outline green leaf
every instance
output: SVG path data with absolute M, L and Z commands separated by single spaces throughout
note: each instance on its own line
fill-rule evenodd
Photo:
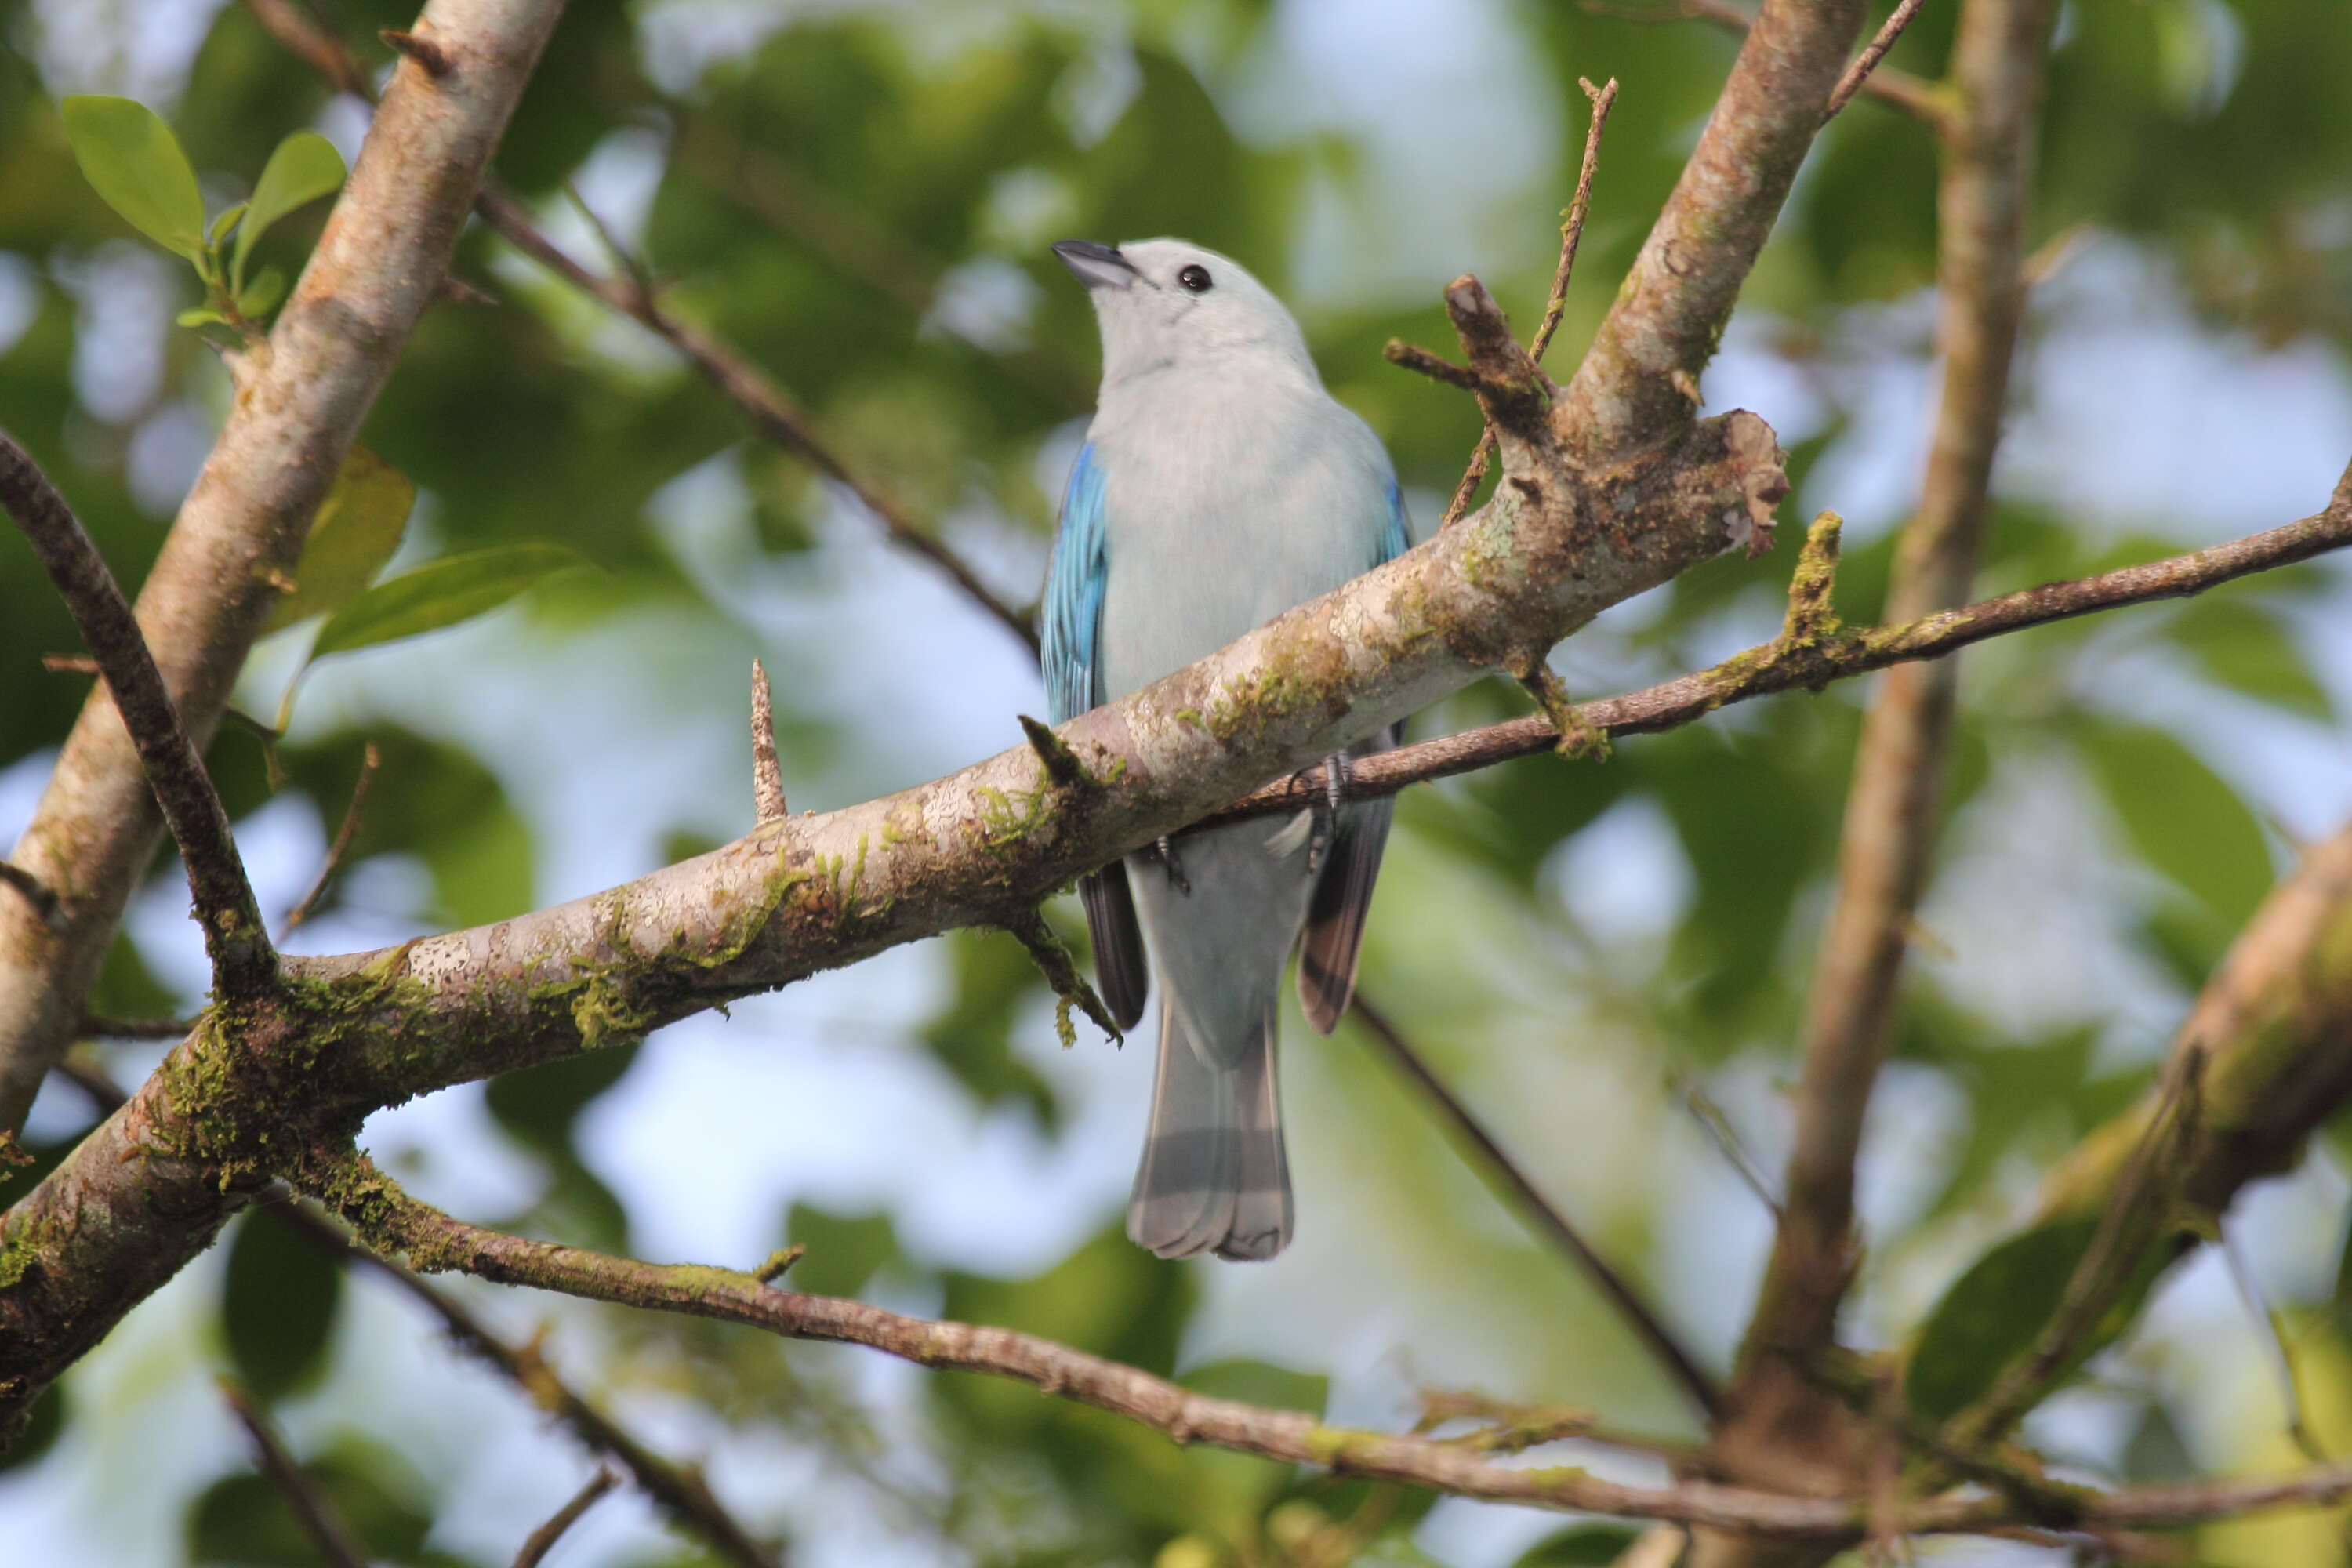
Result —
M 259 318 L 276 306 L 284 292 L 286 282 L 282 270 L 275 266 L 265 267 L 256 279 L 240 289 L 235 298 L 238 311 L 249 320 Z
M 1948 1289 L 1926 1321 L 1906 1373 L 1906 1394 L 1914 1411 L 1931 1421 L 1944 1421 L 1982 1396 L 2010 1363 L 2030 1350 L 2058 1309 L 2070 1279 L 2087 1250 L 2100 1222 L 2096 1215 L 2050 1222 L 2001 1241 L 1978 1259 Z
M 344 1273 L 339 1262 L 299 1235 L 289 1224 L 266 1208 L 256 1208 L 241 1225 L 230 1249 L 222 1305 L 222 1317 L 230 1355 L 241 1380 L 268 1399 L 289 1394 L 314 1381 L 324 1371 Z
M 2171 637 L 2196 660 L 2203 676 L 2216 684 L 2301 715 L 2325 721 L 2333 717 L 2332 702 L 2289 626 L 2276 613 L 2242 598 L 2197 600 L 2173 618 L 2168 629 Z
M 234 226 L 243 218 L 249 210 L 250 202 L 236 204 L 215 216 L 206 236 L 207 244 L 216 250 Z
M 1615 1562 L 1633 1542 L 1639 1532 L 1631 1527 L 1611 1524 L 1581 1524 L 1570 1526 L 1542 1540 L 1514 1562 L 1512 1568 L 1603 1568 Z
M 806 1246 L 807 1251 L 784 1281 L 793 1289 L 828 1296 L 855 1296 L 881 1268 L 899 1254 L 892 1221 L 886 1213 L 847 1217 L 797 1201 L 790 1206 L 786 1224 L 787 1241 Z
M 186 328 L 195 328 L 213 324 L 230 325 L 228 319 L 218 311 L 208 308 L 197 307 L 180 311 L 174 318 L 175 324 Z
M 413 480 L 370 451 L 354 447 L 347 455 L 328 494 L 313 520 L 295 573 L 296 586 L 279 599 L 263 626 L 264 634 L 285 628 L 314 616 L 337 612 L 359 597 L 398 547 L 416 493 Z
M 347 173 L 341 154 L 325 137 L 305 130 L 289 135 L 276 147 L 255 185 L 248 216 L 237 235 L 231 271 L 233 285 L 241 294 L 247 252 L 263 233 L 289 213 L 340 188 Z
M 2227 932 L 2239 930 L 2272 885 L 2273 871 L 2261 826 L 2232 788 L 2181 742 L 2161 730 L 2116 721 L 2077 728 L 2084 756 L 2140 858 L 2202 902 Z
M 205 251 L 205 216 L 195 175 L 169 127 L 153 111 L 132 100 L 105 96 L 78 96 L 66 99 L 60 108 L 67 133 L 84 177 L 116 213 L 158 244 L 199 264 Z
M 474 552 L 437 561 L 369 589 L 327 622 L 311 651 L 312 659 L 455 626 L 499 607 L 554 572 L 587 563 L 577 552 L 559 544 L 531 542 Z

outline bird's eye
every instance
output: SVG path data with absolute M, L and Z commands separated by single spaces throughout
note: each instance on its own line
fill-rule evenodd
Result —
M 1196 263 L 1183 267 L 1177 275 L 1177 282 L 1186 289 L 1196 294 L 1208 291 L 1213 285 L 1213 280 L 1207 269 Z

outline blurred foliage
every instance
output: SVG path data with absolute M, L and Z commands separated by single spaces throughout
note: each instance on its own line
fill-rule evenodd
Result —
M 562 191 L 577 180 L 666 285 L 666 299 L 779 377 L 852 464 L 1015 574 L 1041 563 L 1061 447 L 1090 402 L 1094 326 L 1045 242 L 1177 233 L 1233 251 L 1294 300 L 1329 383 L 1381 432 L 1427 524 L 1477 434 L 1464 398 L 1381 363 L 1390 336 L 1445 347 L 1437 272 L 1403 295 L 1328 278 L 1414 220 L 1392 149 L 1268 110 L 1265 61 L 1283 60 L 1285 8 L 1239 0 L 1138 0 L 1125 6 L 856 9 L 574 0 L 499 157 L 499 173 L 583 261 L 605 264 Z M 1764 702 L 1577 766 L 1538 757 L 1407 795 L 1366 972 L 1370 989 L 1636 1273 L 1689 1282 L 1691 1249 L 1659 1148 L 1701 1161 L 1654 1085 L 1668 1064 L 1731 1091 L 1789 1075 L 1864 688 Z M 2114 868 L 2074 935 L 2119 944 L 2138 1006 L 2091 984 L 2034 1024 L 1924 929 L 1899 1058 L 1955 1106 L 1895 1231 L 1871 1238 L 1870 1280 L 1924 1309 L 1914 1400 L 1948 1409 L 2047 1308 L 2066 1237 L 2003 1237 L 2034 1171 L 2144 1087 L 2162 1031 L 2284 862 L 2289 847 L 2207 721 L 2230 702 L 2286 726 L 2332 722 L 2346 689 L 2313 666 L 2307 616 L 2341 608 L 2340 578 L 2306 569 L 2186 605 L 2058 626 L 1969 656 L 1946 877 L 2031 876 L 2041 845 L 2021 802 L 2055 796 Z M 498 625 L 551 646 L 607 632 L 659 670 L 677 626 L 716 624 L 772 658 L 789 773 L 888 752 L 892 719 L 841 663 L 783 664 L 739 584 L 789 580 L 823 591 L 837 500 L 650 339 L 550 279 L 475 225 L 456 269 L 499 303 L 431 310 L 363 431 L 388 491 L 321 521 L 301 616 L 331 615 L 322 648 L 434 628 L 559 559 L 593 563 L 498 612 Z M 58 103 L 71 93 L 131 93 L 164 113 L 213 214 L 242 201 L 285 138 L 356 119 L 233 3 L 212 11 L 185 68 L 143 39 L 152 0 L 0 1 L 0 421 L 46 464 L 127 583 L 145 572 L 199 455 L 173 432 L 217 424 L 228 390 L 202 332 L 172 325 L 205 290 L 136 237 L 78 172 Z M 604 1322 L 600 1380 L 689 1401 L 746 1441 L 765 1433 L 820 1453 L 918 1557 L 1021 1564 L 1432 1563 L 1428 1499 L 1192 1449 L 1017 1384 L 948 1373 L 921 1384 L 917 1432 L 870 1411 L 845 1356 L 686 1322 Z M 2102 0 L 2068 7 L 2049 96 L 2036 239 L 2087 225 L 2145 255 L 2211 328 L 2261 343 L 2352 347 L 2351 7 L 2298 0 Z M 1346 1036 L 1291 1054 L 1302 1161 L 1349 1175 L 1302 1196 L 1309 1227 L 1340 1225 L 1381 1256 L 1325 1313 L 1329 1344 L 1359 1345 L 1379 1289 L 1496 1335 L 1536 1397 L 1607 1397 L 1663 1426 L 1677 1418 L 1662 1384 L 1596 1303 L 1509 1226 Z M 236 816 L 298 800 L 331 831 L 372 740 L 384 759 L 349 861 L 320 917 L 372 940 L 505 918 L 550 895 L 551 849 L 498 748 L 452 738 L 425 704 L 364 718 L 298 707 L 272 771 L 248 723 L 225 726 L 211 760 Z M 1935 147 L 1922 126 L 1864 100 L 1832 125 L 1748 294 L 1750 323 L 1819 405 L 1787 426 L 1801 494 L 1865 426 L 1864 358 L 1925 355 L 1916 301 L 1935 278 Z M 1549 97 L 1544 169 L 1461 247 L 1525 324 L 1542 297 L 1584 115 L 1578 74 L 1623 83 L 1554 374 L 1603 310 L 1715 96 L 1734 42 L 1708 26 L 1555 5 L 1497 9 L 1509 52 Z M 792 1201 L 779 1237 L 810 1248 L 787 1282 L 1045 1334 L 1215 1392 L 1319 1414 L 1330 1394 L 1316 1364 L 1202 1358 L 1202 1274 L 1156 1263 L 1108 1228 L 1020 1279 L 943 1265 L 904 1215 L 835 1195 Z M 1062 1140 L 1075 1115 L 1050 1059 L 1050 998 L 1017 943 L 969 931 L 933 946 L 936 984 L 908 1041 L 970 1105 Z M 476 1131 L 533 1177 L 502 1223 L 583 1246 L 627 1247 L 633 1224 L 589 1118 L 648 1056 L 625 1047 L 495 1080 Z M 238 1223 L 217 1279 L 215 1355 L 272 1398 L 324 1401 L 354 1292 L 264 1211 Z M 1794 553 L 1712 563 L 1568 645 L 1556 660 L 1580 694 L 1675 674 L 1770 634 Z M 368 1439 L 369 1410 L 338 1407 L 310 1468 L 384 1562 L 455 1562 L 430 1537 L 460 1478 Z M 0 550 L 0 765 L 37 778 L 88 689 L 39 662 L 77 644 L 26 552 Z M 2014 497 L 1997 514 L 1983 580 L 2004 589 L 2168 553 L 2194 516 L 2090 521 Z M 188 1505 L 186 1559 L 249 1564 L 310 1560 L 267 1483 L 234 1473 Z M 747 509 L 730 571 L 702 571 L 655 515 L 680 480 L 720 472 Z M 1632 835 L 1656 864 L 1653 923 L 1629 935 L 1595 923 L 1583 899 L 1587 846 Z M 186 1009 L 185 963 L 126 937 L 110 955 L 94 1009 L 152 1017 Z M 2141 1389 L 2119 1473 L 2153 1479 L 2210 1464 L 2164 1395 Z M 1849 620 L 1877 613 L 1892 542 L 1859 530 L 1837 591 Z M 320 0 L 319 14 L 380 70 L 376 30 L 412 20 L 399 0 Z M 109 1415 L 78 1380 L 42 1406 L 16 1465 Z M 312 633 L 296 629 L 261 653 L 240 700 L 265 723 Z M 1527 1565 L 1608 1562 L 1624 1533 L 1576 1523 L 1523 1547 Z M 252 263 L 293 273 L 324 220 L 320 203 L 253 241 Z M 1934 77 L 1958 7 L 1927 6 L 1892 63 Z M 1484 685 L 1422 724 L 1468 725 L 1521 710 L 1515 689 Z M 644 843 L 688 854 L 723 836 L 705 818 L 627 824 Z M 740 735 L 733 686 L 698 673 L 679 708 Z M 1444 107 L 1400 93 L 1387 110 L 1466 161 Z M 485 559 L 518 571 L 441 595 L 432 574 Z M 397 684 L 422 646 L 351 654 Z M 70 1144 L 52 1135 L 0 1192 L 19 1193 Z M 1759 1130 L 1781 1113 L 1769 1087 L 1732 1109 Z M 625 735 L 609 747 L 614 770 L 658 763 Z M 2326 1377 L 2352 1362 L 2325 1326 Z M 2217 1563 L 2333 1560 L 2226 1552 Z

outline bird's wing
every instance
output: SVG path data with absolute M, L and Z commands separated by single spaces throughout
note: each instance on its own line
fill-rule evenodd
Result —
M 1102 612 L 1108 586 L 1107 530 L 1104 510 L 1105 477 L 1090 441 L 1079 449 L 1064 495 L 1042 609 L 1042 658 L 1052 722 L 1059 724 L 1099 704 L 1098 659 Z
M 1043 602 L 1042 661 L 1052 722 L 1061 723 L 1098 705 L 1102 696 L 1099 660 L 1101 623 L 1108 582 L 1108 547 L 1104 504 L 1105 475 L 1090 441 L 1081 447 L 1066 489 Z M 1078 881 L 1087 915 L 1104 1002 L 1121 1029 L 1131 1027 L 1141 1016 L 1148 988 L 1143 946 L 1123 863 L 1117 861 Z
M 1386 797 L 1343 806 L 1328 853 L 1315 887 L 1303 935 L 1297 978 L 1302 1010 L 1319 1032 L 1330 1034 L 1347 1010 L 1352 996 L 1362 933 L 1393 811 L 1392 800 Z M 1390 513 L 1378 538 L 1371 566 L 1377 567 L 1404 553 L 1412 545 L 1399 486 L 1392 476 L 1389 484 Z M 1402 726 L 1397 723 L 1349 751 L 1353 754 L 1391 748 L 1401 742 Z

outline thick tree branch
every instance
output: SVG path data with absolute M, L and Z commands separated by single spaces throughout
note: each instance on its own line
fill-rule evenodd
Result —
M 1540 378 L 1507 386 L 1524 356 L 1475 279 L 1447 290 L 1468 359 L 1486 374 L 1506 480 L 1482 511 L 1378 571 L 1272 621 L 1211 658 L 1062 727 L 1061 737 L 1104 789 L 1060 790 L 1026 745 L 919 788 L 833 813 L 762 826 L 743 840 L 613 890 L 477 931 L 428 938 L 382 952 L 299 962 L 283 1006 L 235 1037 L 201 1026 L 138 1093 L 0 1221 L 0 1420 L 9 1419 L 131 1305 L 167 1279 L 296 1148 L 347 1134 L 372 1108 L 438 1087 L 626 1039 L 690 1013 L 957 925 L 996 924 L 1076 875 L 1177 828 L 1496 668 L 1519 668 L 1606 607 L 1768 531 L 1786 481 L 1770 427 L 1744 411 L 1698 422 L 1684 392 L 1720 331 L 1860 26 L 1858 3 L 1768 5 L 1634 278 L 1609 314 L 1600 352 L 1559 405 L 1539 414 Z
M 2091 1243 L 2068 1281 L 2056 1312 L 2027 1352 L 2002 1369 L 1983 1398 L 1948 1421 L 1946 1431 L 1954 1447 L 1971 1452 L 1998 1441 L 2089 1354 L 2109 1317 L 2137 1285 L 2152 1279 L 2151 1259 L 2179 1230 L 2182 1178 L 2200 1131 L 2204 1050 L 2193 1046 L 2169 1062 L 2149 1125 L 2112 1185 Z
M 1731 1473 L 1819 1487 L 1853 1473 L 1864 1432 L 1802 1373 L 1833 1342 L 1837 1316 L 1860 1250 L 1853 1230 L 1853 1170 L 1870 1097 L 1891 1036 L 1907 937 L 1937 841 L 1939 800 L 1954 713 L 1956 663 L 1941 660 L 1891 668 L 1865 718 L 1840 840 L 1838 894 L 1815 963 L 1782 1218 L 1733 1383 L 1734 1419 L 1717 1434 L 1714 1450 Z M 1939 195 L 1941 402 L 1916 512 L 1902 535 L 1888 593 L 1889 618 L 1911 621 L 1963 602 L 1974 577 L 1990 507 L 1990 479 L 2026 294 L 2027 215 L 2033 140 L 2054 0 L 1967 0 L 1953 59 L 1960 108 L 1943 121 L 1947 142 Z M 1718 1561 L 1703 1541 L 1702 1568 Z
M 1360 992 L 1355 998 L 1353 1014 L 1399 1072 L 1408 1079 L 1464 1152 L 1466 1159 L 1536 1229 L 1566 1255 L 1670 1374 L 1703 1416 L 1711 1421 L 1720 1415 L 1721 1396 L 1714 1382 L 1639 1290 L 1607 1261 L 1517 1164 L 1501 1145 L 1432 1070 L 1394 1024 Z
M 1564 444 L 1593 466 L 1619 462 L 1654 448 L 1662 437 L 1690 425 L 1700 401 L 1698 381 L 1718 342 L 1738 295 L 1817 132 L 1865 15 L 1864 0 L 1765 0 L 1694 153 L 1557 410 L 1555 420 Z
M 127 729 L 153 795 L 178 845 L 218 992 L 225 1001 L 242 1005 L 266 994 L 276 980 L 276 956 L 233 837 L 230 820 L 166 688 L 137 621 L 110 570 L 68 504 L 19 445 L 0 431 L 0 502 L 24 532 L 98 661 L 120 721 Z
M 1523 1468 L 1496 1464 L 1465 1445 L 1327 1426 L 1310 1415 L 1202 1395 L 1141 1371 L 1017 1331 L 913 1318 L 859 1302 L 775 1289 L 747 1275 L 711 1267 L 649 1264 L 486 1230 L 415 1203 L 361 1159 L 323 1155 L 311 1172 L 373 1245 L 404 1251 L 425 1271 L 451 1269 L 583 1298 L 743 1324 L 786 1337 L 865 1345 L 928 1367 L 988 1373 L 1031 1383 L 1045 1394 L 1093 1405 L 1160 1430 L 1181 1444 L 1200 1443 L 1339 1473 L 1430 1488 L 1475 1498 L 1840 1543 L 1860 1539 L 1866 1507 L 1861 1500 L 1784 1496 L 1696 1479 L 1656 1488 L 1618 1485 L 1571 1468 Z M 2081 1521 L 2093 1526 L 2167 1527 L 2276 1507 L 2321 1505 L 2352 1494 L 2352 1466 L 2329 1466 L 2279 1479 L 2119 1489 L 2088 1496 Z M 1893 1521 L 1908 1533 L 1978 1532 L 2017 1521 L 2007 1499 L 1950 1494 L 1905 1507 Z
M 1026 745 L 921 789 L 820 817 L 798 817 L 609 892 L 488 927 L 340 958 L 290 958 L 319 1064 L 286 1094 L 239 1083 L 238 1057 L 204 1021 L 131 1100 L 0 1220 L 0 1417 L 16 1409 L 135 1302 L 171 1277 L 271 1168 L 270 1143 L 301 1134 L 303 1118 L 351 1123 L 374 1104 L 626 1038 L 719 1002 L 960 924 L 1001 924 L 1007 908 L 1196 819 L 1232 779 L 1284 773 L 1329 751 L 1324 723 L 1359 690 L 1391 690 L 1387 642 L 1309 636 L 1317 626 L 1380 626 L 1384 606 L 1431 605 L 1419 571 L 1482 534 L 1484 521 L 1463 528 L 1136 698 L 1076 720 L 1058 732 L 1105 784 L 1094 792 L 1060 791 Z M 2325 513 L 2267 533 L 2143 566 L 2021 592 L 1883 631 L 1843 633 L 1808 650 L 1772 646 L 1713 670 L 1580 710 L 1620 733 L 1674 728 L 1738 698 L 1804 686 L 2119 604 L 2182 595 L 2352 542 L 2352 486 Z M 1548 749 L 1556 736 L 1539 716 L 1360 763 L 1365 794 Z M 1287 783 L 1248 796 L 1250 813 L 1297 809 Z M 1263 690 L 1273 698 L 1264 713 L 1244 704 Z
M 2202 1055 L 2200 1126 L 2180 1182 L 2190 1216 L 2210 1230 L 2247 1184 L 2292 1169 L 2311 1132 L 2352 1095 L 2352 825 L 2310 850 L 2300 866 L 2271 892 L 2216 971 L 2175 1037 L 2175 1059 L 2193 1051 Z M 2103 1213 L 2164 1104 L 2160 1089 L 2087 1137 L 2045 1180 L 2039 1216 L 2043 1220 Z M 2340 503 L 2352 513 L 2352 494 Z
M 561 7 L 561 0 L 429 0 L 416 30 L 439 41 L 455 68 L 438 79 L 404 65 L 319 242 L 268 341 L 238 355 L 236 397 L 213 451 L 184 504 L 138 599 L 140 626 L 197 749 L 207 743 L 264 616 L 295 565 L 308 525 L 413 325 L 441 279 L 480 174 Z M 66 1049 L 131 887 L 152 858 L 162 830 L 136 752 L 105 691 L 93 689 L 12 860 L 61 894 L 66 927 L 54 931 L 11 899 L 0 906 L 0 1130 L 18 1127 L 43 1077 Z
M 1902 70 L 1863 61 L 1871 58 L 1868 47 L 1841 79 L 1830 108 L 1832 114 L 1858 92 L 1929 123 L 1935 124 L 1947 110 L 1943 94 L 1934 83 Z M 1708 21 L 1727 31 L 1744 36 L 1755 23 L 1755 15 L 1733 0 L 1670 0 L 1655 9 L 1623 8 L 1606 0 L 1581 0 L 1586 10 L 1632 20 L 1662 21 L 1680 17 Z

